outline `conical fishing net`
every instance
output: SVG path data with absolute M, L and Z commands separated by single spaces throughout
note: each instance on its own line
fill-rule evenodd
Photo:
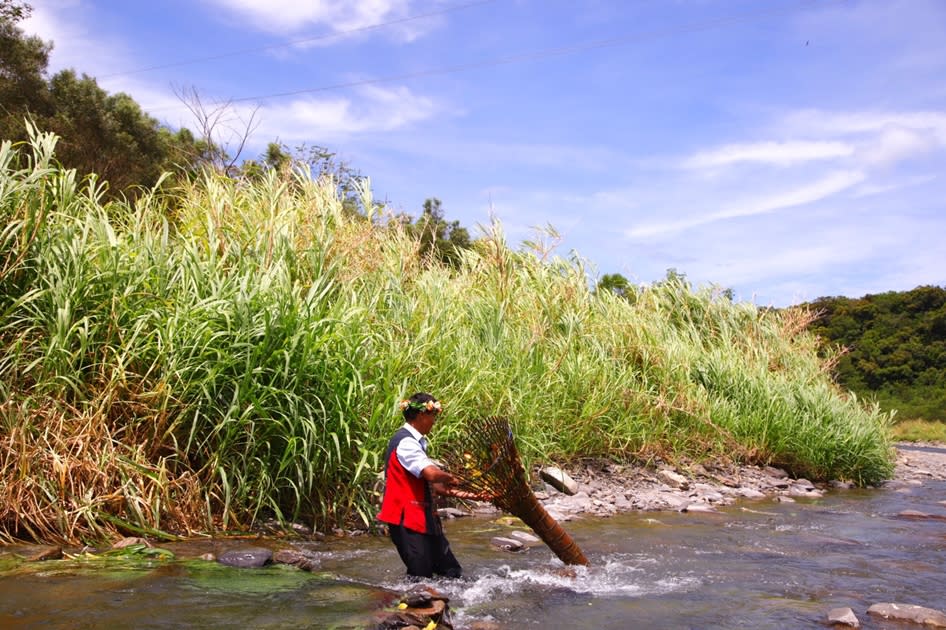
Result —
M 576 564 L 587 565 L 588 561 L 571 537 L 548 513 L 535 496 L 528 484 L 525 471 L 519 456 L 508 421 L 500 417 L 489 417 L 471 423 L 460 442 L 461 448 L 443 458 L 448 470 L 461 482 L 457 487 L 493 504 L 500 509 L 519 518 L 532 529 L 565 564 Z

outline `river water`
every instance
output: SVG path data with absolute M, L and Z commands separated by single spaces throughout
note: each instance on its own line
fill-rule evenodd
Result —
M 430 582 L 448 596 L 456 628 L 487 620 L 508 628 L 822 628 L 827 611 L 836 607 L 852 607 L 865 629 L 910 627 L 869 617 L 865 609 L 877 602 L 909 603 L 946 611 L 946 520 L 905 518 L 899 514 L 908 509 L 946 517 L 946 482 L 933 481 L 918 485 L 895 484 L 882 489 L 833 491 L 821 499 L 782 503 L 769 500 L 740 502 L 714 513 L 647 512 L 602 519 L 578 519 L 563 524 L 588 557 L 591 566 L 578 568 L 575 577 L 560 576 L 561 563 L 542 545 L 516 555 L 491 548 L 490 539 L 511 529 L 486 516 L 446 522 L 448 537 L 467 574 L 461 581 L 437 580 Z M 220 552 L 249 542 L 219 541 L 165 545 L 177 555 L 175 560 L 103 561 L 81 558 L 0 567 L 0 628 L 366 628 L 395 602 L 396 594 L 409 588 L 391 542 L 381 537 L 358 537 L 298 545 L 320 555 L 322 572 L 310 573 L 283 565 L 259 569 L 236 569 L 194 559 L 206 551 Z

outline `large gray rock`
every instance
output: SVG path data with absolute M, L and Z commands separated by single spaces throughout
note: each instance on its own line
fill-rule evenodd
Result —
M 827 622 L 832 625 L 837 625 L 858 628 L 860 627 L 860 623 L 857 617 L 851 608 L 835 608 L 828 612 Z
M 946 613 L 937 610 L 915 605 L 892 603 L 878 603 L 869 607 L 868 614 L 888 619 L 915 623 L 933 627 L 946 628 Z
M 239 550 L 233 550 L 225 552 L 218 557 L 217 561 L 224 565 L 242 568 L 257 568 L 265 566 L 271 563 L 273 558 L 273 554 L 271 550 L 260 548 L 248 548 Z
M 578 491 L 578 483 L 571 478 L 566 472 L 556 467 L 545 467 L 540 472 L 540 477 L 547 483 L 557 490 L 569 495 L 575 495 Z

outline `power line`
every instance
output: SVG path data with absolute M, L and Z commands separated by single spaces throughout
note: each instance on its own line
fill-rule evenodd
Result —
M 156 70 L 195 64 L 249 54 L 291 47 L 303 44 L 365 32 L 467 9 L 495 2 L 498 0 L 479 0 L 463 4 L 450 6 L 437 10 L 361 27 L 275 44 L 220 53 L 213 55 L 146 67 L 103 75 L 97 78 L 104 79 L 142 73 Z
M 234 98 L 226 102 L 231 103 L 279 98 L 321 92 L 381 83 L 463 72 L 481 68 L 492 67 L 565 55 L 597 49 L 612 47 L 684 34 L 710 30 L 723 26 L 789 13 L 797 7 L 751 11 L 740 14 L 668 29 L 664 29 L 599 40 L 573 45 L 549 48 L 513 55 L 407 73 L 326 85 L 283 92 Z M 805 4 L 829 4 L 830 0 L 811 0 Z M 840 2 L 845 0 L 834 0 Z

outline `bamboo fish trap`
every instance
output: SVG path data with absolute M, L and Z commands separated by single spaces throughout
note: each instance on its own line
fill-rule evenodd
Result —
M 588 565 L 587 559 L 568 533 L 549 514 L 539 502 L 527 483 L 526 474 L 519 456 L 508 421 L 499 417 L 489 417 L 472 423 L 461 442 L 462 447 L 443 458 L 449 471 L 460 482 L 457 487 L 492 503 L 498 508 L 519 518 L 530 527 L 566 565 Z

